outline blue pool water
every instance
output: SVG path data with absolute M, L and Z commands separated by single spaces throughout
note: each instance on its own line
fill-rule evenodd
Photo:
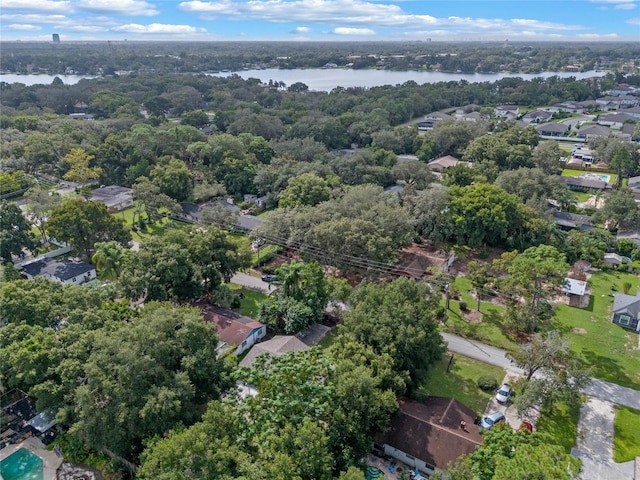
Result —
M 25 448 L 21 448 L 0 462 L 0 470 L 3 480 L 43 480 L 43 463 L 42 459 L 35 455 Z

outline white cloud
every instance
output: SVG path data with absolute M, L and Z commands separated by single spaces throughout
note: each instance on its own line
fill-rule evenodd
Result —
M 35 24 L 55 24 L 69 21 L 68 16 L 60 15 L 20 14 L 2 14 L 0 17 L 0 23 L 13 22 Z
M 95 25 L 72 25 L 64 28 L 67 32 L 83 33 L 91 33 L 106 32 L 110 30 L 107 27 Z
M 628 21 L 625 22 L 630 25 L 635 25 L 640 26 L 640 17 L 637 17 L 626 20 Z
M 303 27 L 297 27 L 291 32 L 294 33 L 308 33 L 312 31 L 312 29 L 311 28 L 302 26 Z
M 588 33 L 584 34 L 579 34 L 575 36 L 580 40 L 613 40 L 620 39 L 619 35 L 615 33 L 607 34 L 591 34 Z
M 622 4 L 633 3 L 637 0 L 591 0 L 592 3 L 596 3 L 613 4 Z
M 619 4 L 614 7 L 615 9 L 622 10 L 629 10 L 637 8 L 637 5 L 634 3 L 622 3 L 624 4 Z
M 161 13 L 151 4 L 142 0 L 80 0 L 77 4 L 77 8 L 94 13 L 104 13 L 120 15 L 137 16 L 152 16 Z
M 2 0 L 2 10 L 15 10 L 26 11 L 47 12 L 66 13 L 74 11 L 69 0 L 65 0 Z
M 179 25 L 154 23 L 146 25 L 136 24 L 128 24 L 115 27 L 111 29 L 113 31 L 129 33 L 150 34 L 185 34 L 202 32 L 206 32 L 206 30 L 202 28 L 198 28 L 188 25 Z
M 537 31 L 544 32 L 556 31 L 585 30 L 584 26 L 557 23 L 530 19 L 470 18 L 459 17 L 437 18 L 430 15 L 419 15 L 407 13 L 399 5 L 377 3 L 365 0 L 252 0 L 245 2 L 233 0 L 204 1 L 200 0 L 180 2 L 179 9 L 185 12 L 199 14 L 201 19 L 210 19 L 223 16 L 238 20 L 248 19 L 276 23 L 288 22 L 321 24 L 329 26 L 369 28 L 418 29 L 456 28 L 467 33 L 500 29 Z
M 338 35 L 375 35 L 375 31 L 367 28 L 356 28 L 342 27 L 338 27 L 333 29 L 332 33 Z
M 41 27 L 36 25 L 26 24 L 11 24 L 7 25 L 2 25 L 1 28 L 2 30 L 25 31 L 37 31 L 41 30 Z

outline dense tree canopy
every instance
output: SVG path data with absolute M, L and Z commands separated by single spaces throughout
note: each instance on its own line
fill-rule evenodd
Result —
M 0 257 L 4 264 L 12 261 L 12 256 L 24 257 L 25 250 L 33 250 L 35 247 L 35 240 L 29 223 L 18 206 L 3 199 L 0 203 Z

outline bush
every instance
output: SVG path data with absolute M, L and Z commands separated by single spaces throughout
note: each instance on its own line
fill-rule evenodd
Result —
M 468 311 L 468 306 L 466 302 L 462 301 L 459 304 L 459 306 L 460 310 L 464 312 Z
M 440 306 L 436 309 L 435 314 L 436 318 L 439 319 L 443 319 L 446 315 L 446 311 L 445 307 L 441 306 Z
M 479 388 L 485 391 L 491 391 L 496 389 L 498 385 L 498 380 L 493 377 L 486 376 L 482 376 L 478 378 L 477 384 Z

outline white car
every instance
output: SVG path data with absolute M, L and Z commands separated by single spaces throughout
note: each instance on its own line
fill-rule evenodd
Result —
M 509 384 L 505 383 L 497 390 L 496 397 L 495 397 L 498 403 L 502 404 L 506 404 L 508 402 L 511 392 L 511 387 Z

